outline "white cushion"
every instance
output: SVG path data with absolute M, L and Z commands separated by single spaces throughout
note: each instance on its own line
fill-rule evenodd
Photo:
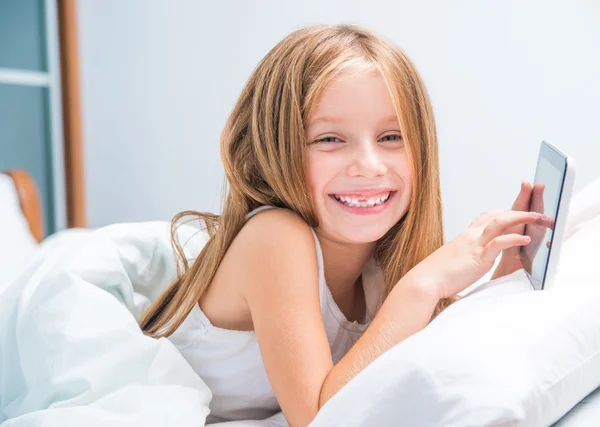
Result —
M 33 253 L 37 247 L 37 242 L 31 233 L 26 219 L 21 210 L 18 195 L 12 179 L 7 175 L 0 173 L 0 237 L 0 279 L 0 286 L 20 271 L 25 263 Z
M 575 193 L 571 201 L 569 212 L 569 217 L 565 231 L 565 240 L 567 240 L 573 235 L 585 227 L 587 223 L 599 217 L 600 215 L 600 177 L 589 183 L 583 188 Z
M 583 198 L 575 197 L 568 238 L 563 249 L 553 290 L 533 291 L 522 270 L 483 285 L 444 312 L 427 327 L 384 354 L 354 379 L 323 407 L 312 425 L 316 427 L 329 425 L 362 426 L 372 425 L 453 426 L 507 425 L 514 426 L 547 426 L 557 421 L 578 402 L 600 385 L 600 268 L 597 248 L 600 243 L 600 197 L 593 203 L 583 203 Z M 581 194 L 600 194 L 600 179 L 587 187 Z

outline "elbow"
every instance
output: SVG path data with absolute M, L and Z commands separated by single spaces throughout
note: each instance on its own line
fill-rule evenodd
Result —
M 314 411 L 306 411 L 300 414 L 296 413 L 294 416 L 289 416 L 285 415 L 285 410 L 284 413 L 285 417 L 289 427 L 307 427 L 313 422 L 316 417 L 318 410 Z
M 330 387 L 326 387 L 327 379 L 330 376 L 328 375 L 323 383 L 321 387 L 318 395 L 316 412 L 319 413 L 318 412 L 333 395 L 335 393 L 331 393 L 331 391 Z M 316 413 L 314 415 L 316 418 Z
M 317 415 L 320 409 L 324 404 L 326 400 L 322 400 L 320 395 L 317 400 L 314 404 L 306 405 L 302 408 L 296 407 L 291 410 L 283 410 L 287 422 L 290 427 L 307 427 L 313 422 Z

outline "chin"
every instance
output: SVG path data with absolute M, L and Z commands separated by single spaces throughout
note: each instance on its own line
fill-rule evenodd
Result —
M 333 235 L 339 236 L 339 240 L 347 243 L 359 245 L 360 244 L 369 244 L 374 243 L 381 239 L 389 230 L 394 224 L 392 224 L 388 227 L 381 224 L 376 224 L 374 227 L 367 227 L 363 226 L 359 228 L 357 227 L 352 229 L 336 227 L 329 232 Z

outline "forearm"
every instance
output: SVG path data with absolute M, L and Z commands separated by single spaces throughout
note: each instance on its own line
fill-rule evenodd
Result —
M 377 358 L 392 347 L 425 327 L 429 322 L 439 300 L 436 295 L 407 275 L 400 281 L 387 298 L 372 322 L 363 335 L 344 357 L 331 370 L 322 385 L 319 402 L 320 408 L 348 382 Z

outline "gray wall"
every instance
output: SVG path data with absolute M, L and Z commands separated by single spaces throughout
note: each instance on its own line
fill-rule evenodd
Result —
M 147 0 L 79 0 L 79 21 L 87 196 L 90 225 L 94 227 L 121 221 L 168 219 L 184 208 L 219 212 L 222 171 L 218 150 L 219 134 L 238 95 L 255 65 L 282 37 L 307 24 L 351 22 L 365 25 L 392 37 L 416 63 L 430 91 L 438 123 L 446 238 L 454 237 L 482 211 L 511 206 L 522 179 L 532 180 L 540 140 L 549 139 L 576 158 L 579 168 L 576 189 L 599 175 L 600 133 L 596 124 L 600 116 L 600 4 L 594 1 L 384 1 L 308 0 L 288 2 L 278 0 L 205 2 L 188 0 L 169 1 Z

